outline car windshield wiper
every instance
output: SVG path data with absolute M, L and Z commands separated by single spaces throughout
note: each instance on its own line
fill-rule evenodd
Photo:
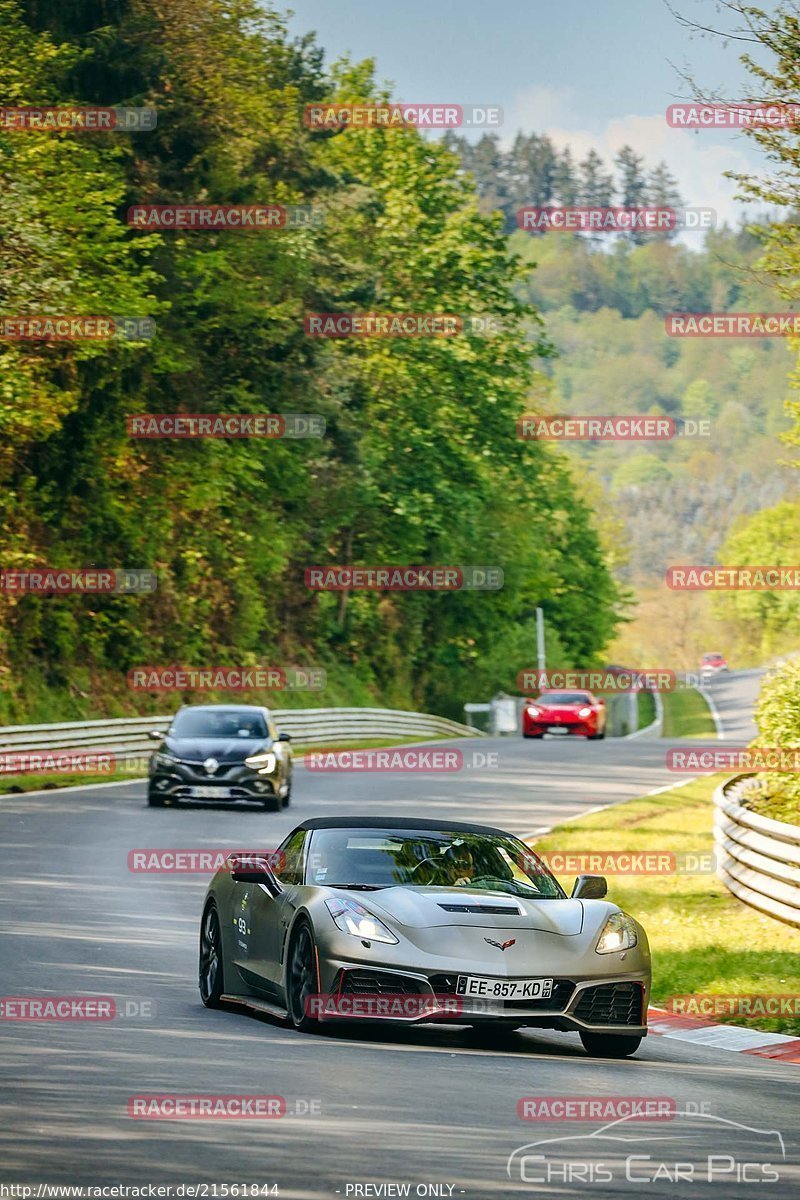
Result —
M 338 883 L 336 884 L 328 884 L 324 886 L 340 888 L 345 888 L 351 890 L 360 890 L 364 891 L 379 890 L 383 890 L 385 885 L 373 885 L 362 883 Z

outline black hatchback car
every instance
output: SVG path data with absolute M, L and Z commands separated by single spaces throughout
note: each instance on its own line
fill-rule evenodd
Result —
M 190 705 L 179 709 L 165 735 L 155 730 L 149 736 L 163 742 L 149 760 L 148 805 L 162 808 L 167 802 L 251 803 L 273 812 L 289 805 L 292 785 L 292 755 L 289 733 L 278 733 L 268 708 L 246 705 Z

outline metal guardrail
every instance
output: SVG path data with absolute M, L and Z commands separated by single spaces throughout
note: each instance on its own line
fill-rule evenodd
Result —
M 606 702 L 606 733 L 608 737 L 625 737 L 638 730 L 638 694 L 634 692 L 607 695 L 605 698 Z
M 326 708 L 328 709 L 272 710 L 275 721 L 279 728 L 289 733 L 299 744 L 324 745 L 336 740 L 358 740 L 379 737 L 420 737 L 439 736 L 462 737 L 486 736 L 479 731 L 463 724 L 431 714 L 375 708 Z
M 741 774 L 727 781 L 715 791 L 714 837 L 717 849 L 717 874 L 725 886 L 742 902 L 781 921 L 800 927 L 800 827 L 762 816 L 742 806 L 740 799 L 747 780 L 754 778 L 753 774 Z
M 153 749 L 154 744 L 148 735 L 151 730 L 165 731 L 172 719 L 171 715 L 139 717 L 39 725 L 23 725 L 0 728 L 0 773 L 25 774 L 19 767 L 20 757 L 42 753 L 99 751 L 125 761 L 141 757 Z M 276 725 L 301 745 L 331 745 L 337 742 L 367 740 L 378 738 L 484 736 L 481 732 L 445 718 L 429 714 L 376 708 L 319 708 L 321 709 L 271 709 Z M 7 764 L 7 756 L 12 756 L 17 763 Z

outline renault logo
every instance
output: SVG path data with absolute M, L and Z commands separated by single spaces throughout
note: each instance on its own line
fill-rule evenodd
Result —
M 214 757 L 208 757 L 204 763 L 204 768 L 207 774 L 212 775 L 217 769 L 220 763 Z

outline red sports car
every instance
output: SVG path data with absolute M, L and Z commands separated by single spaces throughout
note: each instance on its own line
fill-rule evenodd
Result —
M 570 734 L 584 736 L 591 740 L 604 739 L 606 726 L 606 703 L 587 691 L 562 691 L 550 690 L 543 692 L 537 699 L 527 701 L 523 710 L 522 727 L 524 738 L 542 738 L 545 733 L 564 735 Z
M 722 654 L 715 652 L 710 652 L 703 655 L 700 666 L 701 674 L 701 680 L 708 680 L 720 673 L 728 671 L 728 665 L 726 660 Z

